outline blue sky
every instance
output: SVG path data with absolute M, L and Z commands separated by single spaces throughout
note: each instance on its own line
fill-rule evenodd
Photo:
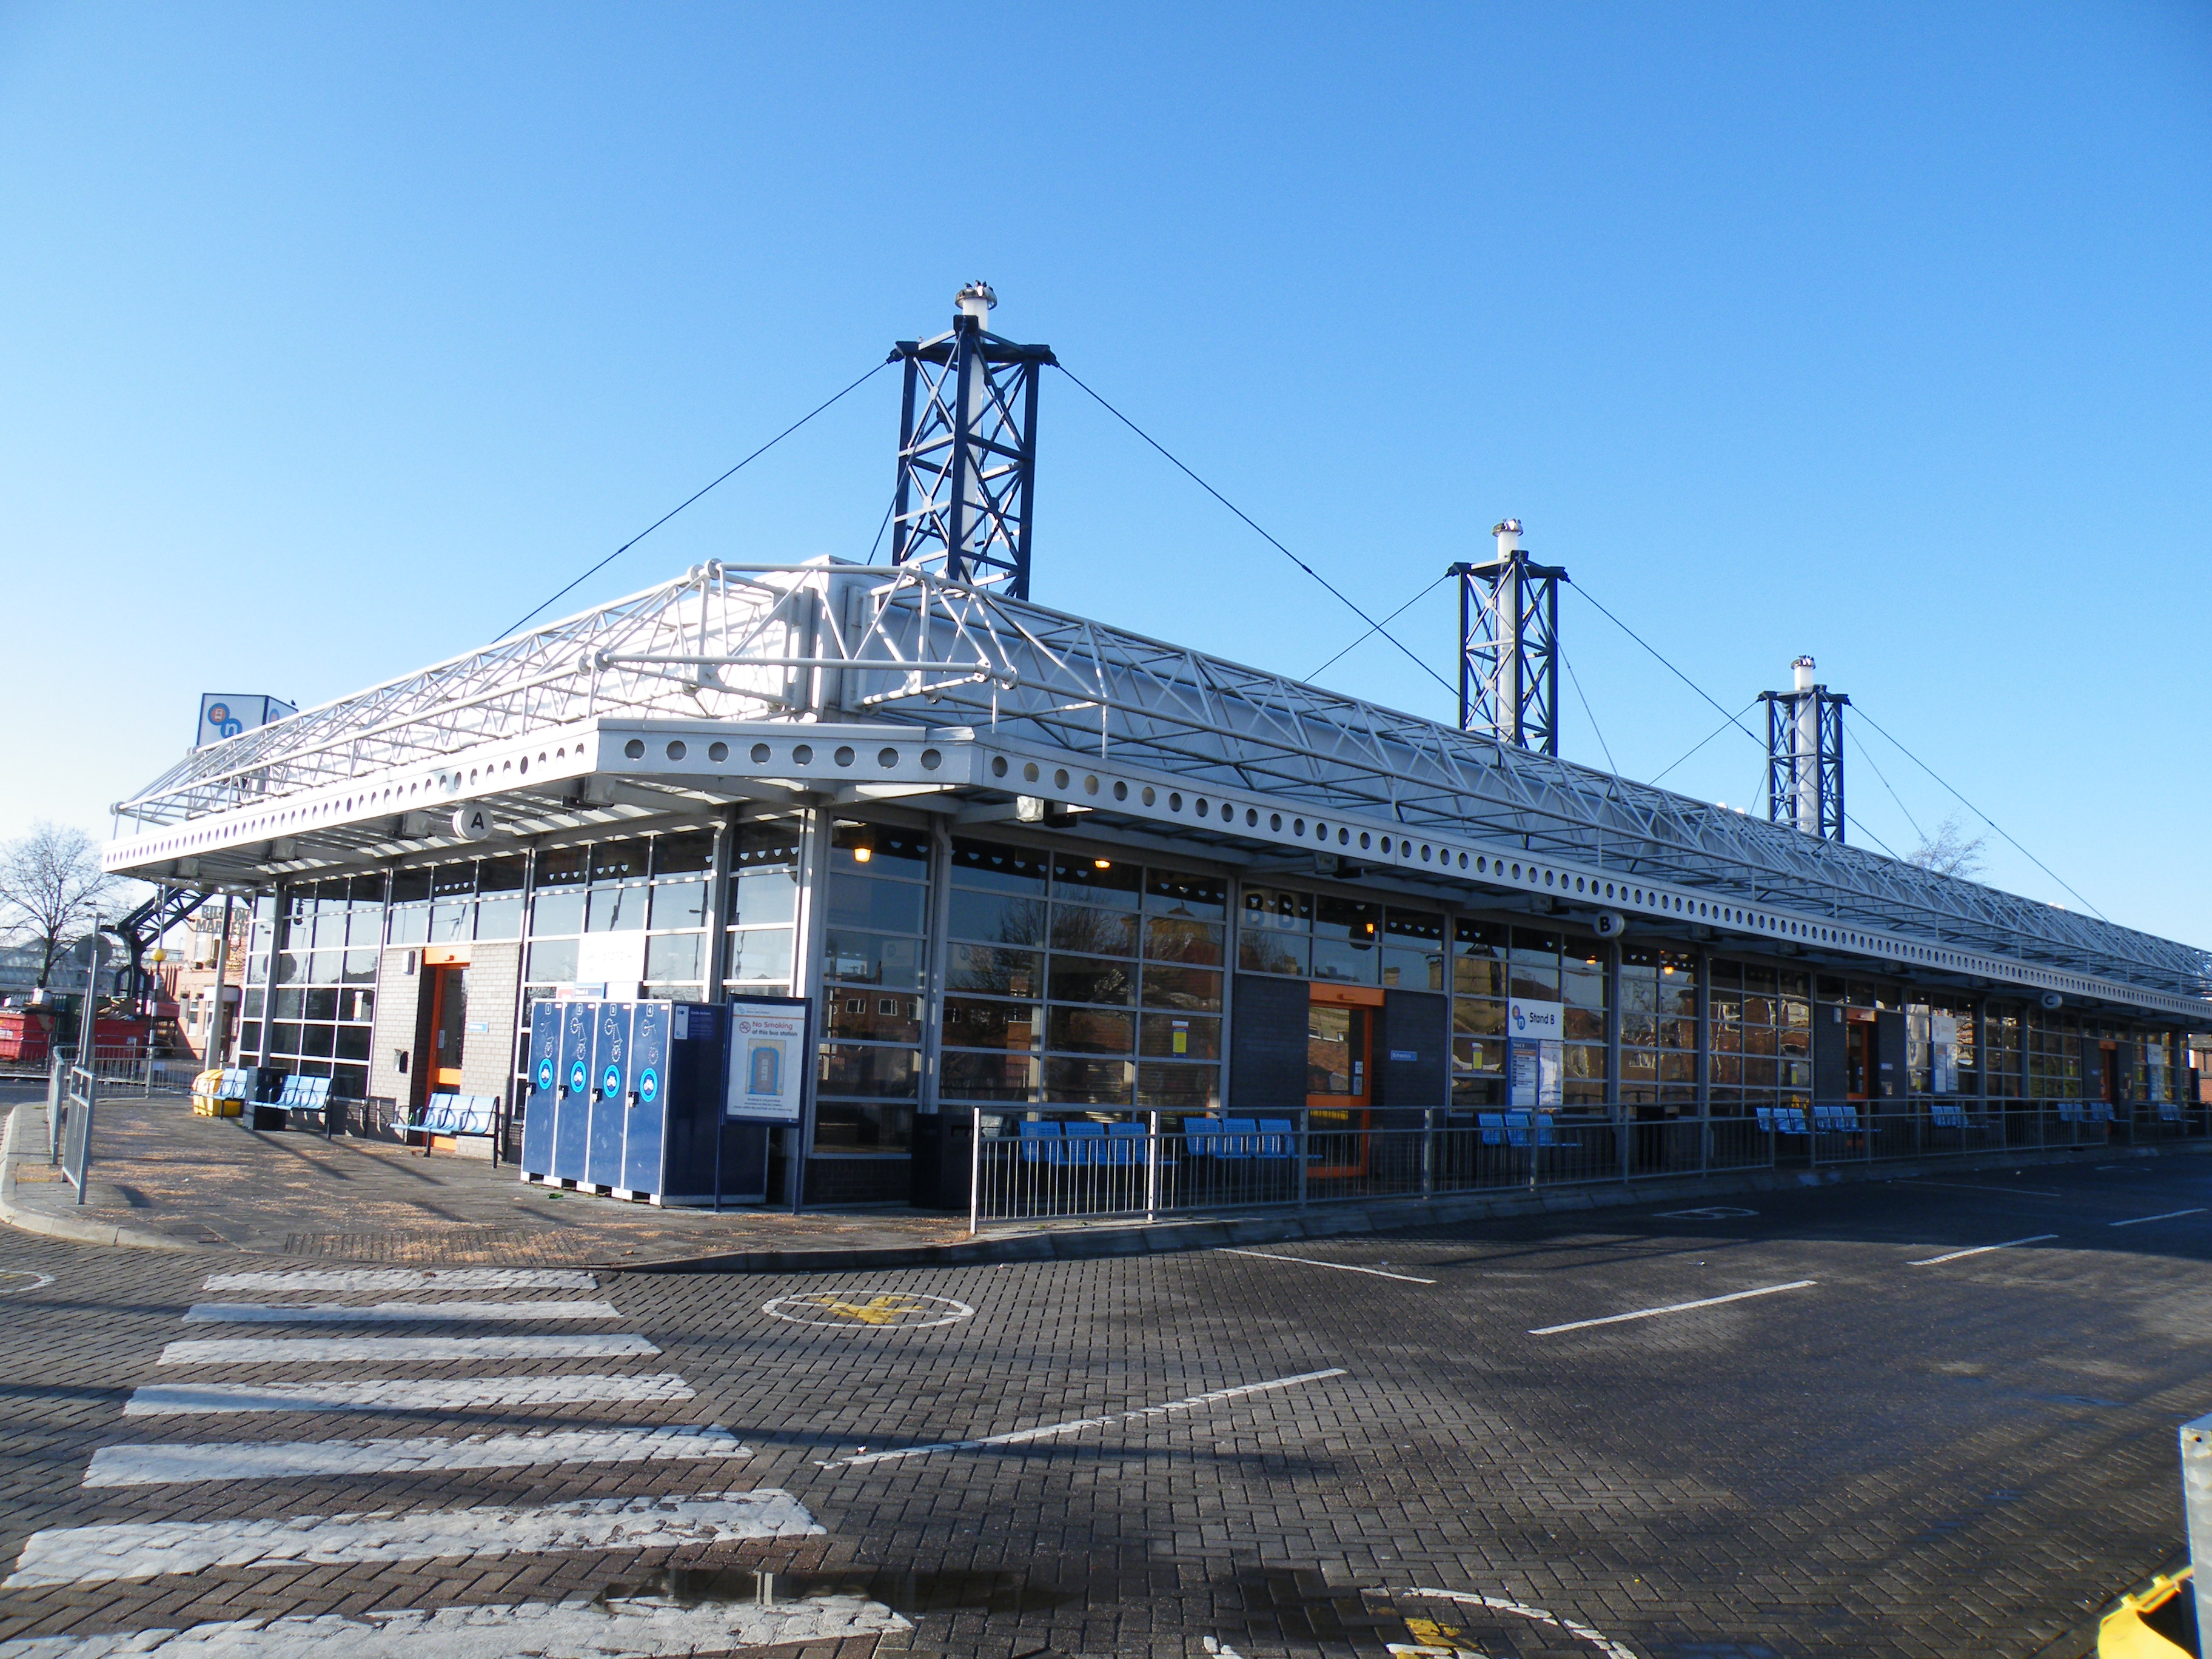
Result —
M 2206 658 L 2212 18 L 2201 6 L 2122 0 L 2100 5 L 955 8 L 0 6 L 0 559 L 14 602 L 18 720 L 0 783 L 0 836 L 49 816 L 88 826 L 182 751 L 202 689 L 325 700 L 481 642 L 906 337 L 941 329 L 961 281 L 992 281 L 1001 332 L 1041 341 L 1287 544 L 1378 612 L 1397 607 L 1513 513 L 1531 545 L 1734 710 L 1810 652 L 1856 702 L 2113 919 L 2212 946 L 2201 710 Z M 1042 400 L 1036 598 L 1300 676 L 1359 634 L 1362 624 L 1057 377 Z M 887 372 L 580 589 L 574 604 L 643 587 L 696 560 L 865 554 L 889 497 L 897 387 Z M 1596 723 L 1569 690 L 1565 753 L 1650 778 L 1721 720 L 1578 597 L 1566 599 L 1565 647 Z M 1850 757 L 1856 836 L 1906 850 L 1957 803 L 1863 726 Z M 1450 720 L 1448 694 L 1385 643 L 1370 641 L 1323 677 L 1335 687 Z M 1667 775 L 1688 793 L 1753 805 L 1761 751 L 1729 732 Z M 1393 630 L 1449 678 L 1455 614 L 1439 586 Z M 2038 897 L 2077 902 L 1992 836 L 1990 878 Z

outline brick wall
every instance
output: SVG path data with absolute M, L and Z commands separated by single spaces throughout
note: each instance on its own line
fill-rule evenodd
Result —
M 422 977 L 412 948 L 385 948 L 380 957 L 368 1088 L 371 1096 L 392 1098 L 404 1108 L 411 1103 L 415 1066 L 422 1057 L 414 1053 Z M 410 1052 L 410 1072 L 403 1076 L 395 1066 L 395 1054 L 401 1049 Z
M 513 1044 L 519 1018 L 517 1002 L 520 989 L 521 945 L 478 942 L 471 949 L 466 981 L 468 1005 L 467 1026 L 463 1037 L 462 1093 L 506 1099 L 512 1077 Z

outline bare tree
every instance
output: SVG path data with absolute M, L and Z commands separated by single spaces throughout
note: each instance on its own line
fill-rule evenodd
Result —
M 58 957 L 94 922 L 103 902 L 119 896 L 123 884 L 101 869 L 96 842 L 80 829 L 40 821 L 27 834 L 0 848 L 0 915 L 8 918 L 15 933 L 42 950 L 38 986 L 47 986 Z
M 1969 835 L 1954 816 L 1947 817 L 1931 836 L 1924 836 L 1919 847 L 1909 855 L 1909 861 L 1942 875 L 1973 880 L 1986 866 L 1983 856 L 1986 838 L 1983 834 Z

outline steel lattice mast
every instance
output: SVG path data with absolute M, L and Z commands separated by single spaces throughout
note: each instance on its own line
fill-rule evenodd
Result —
M 1510 518 L 1493 527 L 1498 556 L 1481 564 L 1457 563 L 1449 568 L 1460 582 L 1459 720 L 1461 729 L 1495 737 L 1502 742 L 1555 757 L 1559 754 L 1558 683 L 1558 584 L 1569 579 L 1564 568 L 1534 564 L 1520 544 L 1521 521 Z
M 1049 346 L 1017 344 L 988 331 L 984 325 L 997 296 L 980 280 L 959 290 L 953 330 L 926 342 L 899 342 L 890 355 L 905 364 L 896 493 L 891 521 L 890 562 L 895 566 L 921 565 L 952 580 L 993 589 L 1018 601 L 1029 598 L 1039 370 L 1056 361 Z

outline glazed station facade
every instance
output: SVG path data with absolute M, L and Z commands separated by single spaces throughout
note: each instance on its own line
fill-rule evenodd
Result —
M 200 750 L 128 803 L 106 867 L 152 881 L 250 896 L 255 919 L 234 1058 L 333 1079 L 332 1094 L 414 1106 L 441 1089 L 496 1099 L 510 1150 L 529 1106 L 529 1005 L 544 998 L 811 998 L 816 1060 L 802 1122 L 775 1133 L 770 1193 L 809 1201 L 965 1204 L 968 1127 L 1012 1137 L 1024 1121 L 1178 1125 L 1243 1116 L 1314 1130 L 1494 1126 L 1516 1109 L 1542 1115 L 1541 1143 L 1595 1146 L 1624 1173 L 1778 1158 L 1831 1106 L 2003 1146 L 2130 1133 L 2203 1133 L 2186 1036 L 2212 1026 L 2204 952 L 1806 833 L 1036 605 L 911 561 L 895 567 L 707 565 L 649 591 Z M 1514 1019 L 1551 1021 L 1540 1071 L 1516 1072 Z

